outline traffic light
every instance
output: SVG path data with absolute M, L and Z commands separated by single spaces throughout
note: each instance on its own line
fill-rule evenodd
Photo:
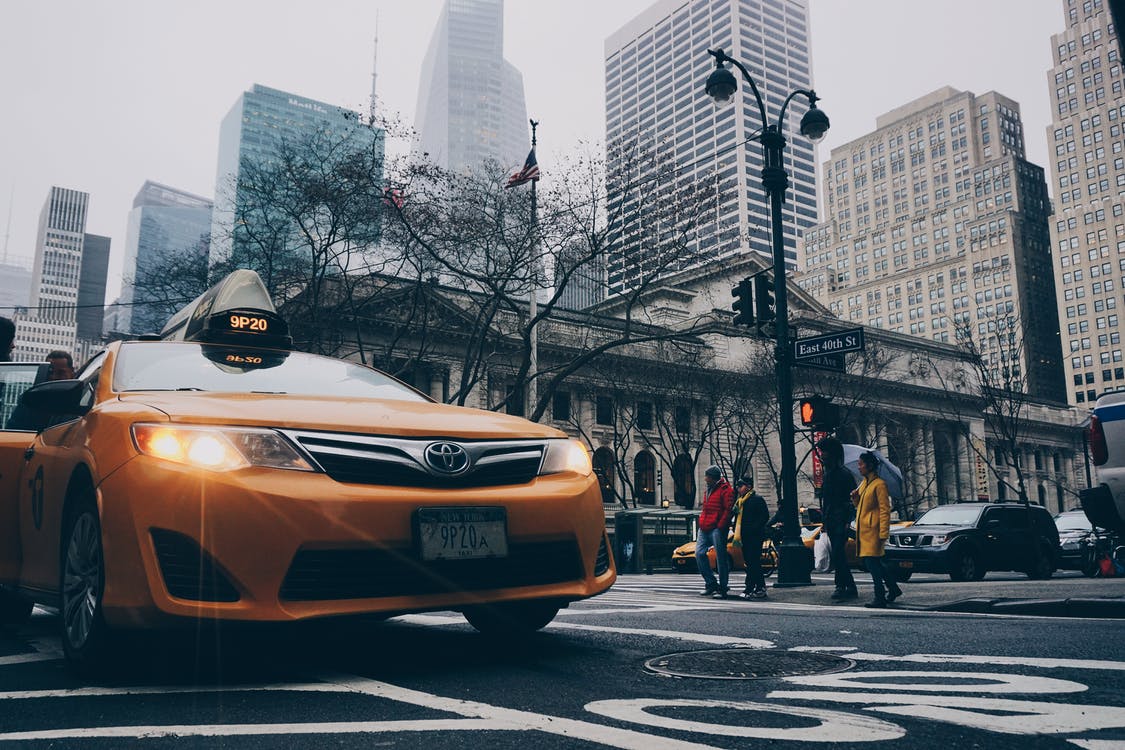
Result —
M 730 291 L 735 300 L 732 304 L 732 308 L 736 314 L 733 323 L 737 325 L 754 326 L 753 291 L 749 277 L 740 281 L 738 285 Z
M 834 429 L 838 427 L 840 422 L 839 407 L 826 397 L 818 396 L 811 396 L 802 399 L 799 404 L 801 421 L 804 426 L 822 429 Z
M 776 317 L 773 294 L 774 288 L 774 282 L 765 273 L 754 277 L 755 316 L 759 326 L 773 322 Z

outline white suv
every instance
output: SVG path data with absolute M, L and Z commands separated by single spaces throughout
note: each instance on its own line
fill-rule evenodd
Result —
M 1106 393 L 1098 399 L 1090 419 L 1089 434 L 1089 448 L 1091 457 L 1097 468 L 1097 486 L 1080 492 L 1083 509 L 1093 525 L 1125 533 L 1125 392 Z

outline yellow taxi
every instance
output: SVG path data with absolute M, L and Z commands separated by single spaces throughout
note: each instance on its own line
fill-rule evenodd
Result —
M 73 380 L 40 383 L 27 388 L 19 403 L 40 421 L 0 430 L 0 617 L 10 623 L 26 618 L 34 602 L 59 609 L 65 657 L 77 668 L 100 663 L 123 631 L 206 618 L 219 621 L 276 622 L 345 615 L 458 610 L 481 632 L 518 633 L 543 628 L 567 603 L 605 592 L 617 577 L 605 535 L 602 500 L 587 448 L 558 430 L 508 415 L 440 404 L 388 375 L 356 363 L 292 351 L 286 326 L 255 273 L 240 271 L 218 284 L 170 320 L 159 340 L 115 342 L 85 365 Z

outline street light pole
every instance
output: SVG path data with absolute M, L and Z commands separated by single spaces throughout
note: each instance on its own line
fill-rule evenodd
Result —
M 786 140 L 781 132 L 787 107 L 795 96 L 802 95 L 809 101 L 810 108 L 802 119 L 800 132 L 813 141 L 819 141 L 829 129 L 829 118 L 815 106 L 818 98 L 814 91 L 798 89 L 789 94 L 782 105 L 776 124 L 769 123 L 764 102 L 752 77 L 742 64 L 719 50 L 707 50 L 715 59 L 716 67 L 707 80 L 706 92 L 718 102 L 730 101 L 737 88 L 736 78 L 724 65 L 729 62 L 739 69 L 750 87 L 759 108 L 763 129 L 760 137 L 765 157 L 762 172 L 762 182 L 770 201 L 774 279 L 776 350 L 775 354 L 781 459 L 781 496 L 779 500 L 783 530 L 776 587 L 811 585 L 812 554 L 804 545 L 800 532 L 797 492 L 792 377 L 793 356 L 789 340 L 788 310 L 782 209 L 789 180 L 782 161 Z

